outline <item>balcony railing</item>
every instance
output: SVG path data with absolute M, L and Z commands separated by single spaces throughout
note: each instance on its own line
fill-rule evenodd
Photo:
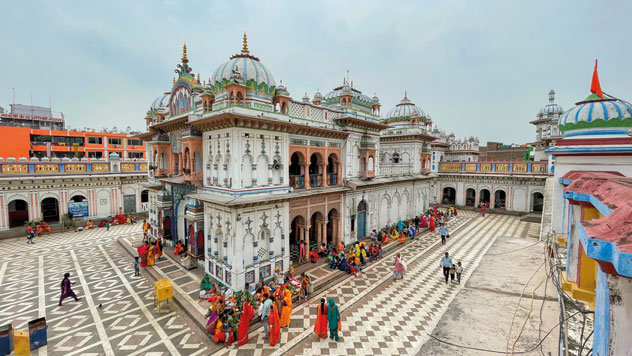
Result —
M 301 175 L 290 175 L 289 177 L 290 181 L 290 185 L 292 188 L 299 189 L 303 189 L 304 187 L 304 177 Z
M 313 187 L 321 187 L 322 185 L 322 175 L 310 175 L 310 186 Z
M 336 185 L 338 184 L 337 175 L 336 173 L 330 174 L 332 173 L 328 174 L 327 175 L 327 185 L 331 186 Z

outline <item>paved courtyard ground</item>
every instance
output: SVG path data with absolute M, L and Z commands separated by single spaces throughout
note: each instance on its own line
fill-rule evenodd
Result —
M 160 316 L 153 307 L 151 283 L 143 276 L 134 278 L 131 255 L 115 240 L 129 241 L 138 240 L 140 225 L 113 227 L 109 233 L 102 229 L 78 233 L 72 232 L 38 238 L 33 246 L 27 245 L 24 239 L 0 240 L 0 325 L 12 322 L 17 329 L 25 329 L 28 321 L 40 316 L 46 316 L 49 324 L 49 346 L 40 355 L 279 355 L 390 355 L 413 354 L 418 351 L 451 302 L 467 281 L 485 253 L 499 236 L 526 238 L 538 230 L 539 224 L 520 221 L 518 217 L 492 214 L 483 219 L 473 212 L 463 211 L 449 223 L 452 235 L 447 244 L 440 247 L 438 232 L 425 232 L 417 239 L 388 252 L 384 259 L 365 268 L 359 277 L 349 277 L 323 289 L 307 303 L 295 305 L 290 326 L 282 331 L 280 342 L 274 348 L 264 343 L 262 327 L 251 328 L 250 342 L 240 348 L 215 346 L 182 310 L 164 311 Z M 319 339 L 312 331 L 316 313 L 316 306 L 321 297 L 334 297 L 342 314 L 342 332 L 339 343 Z M 456 261 L 462 261 L 465 271 L 461 285 L 445 284 L 439 264 L 440 255 L 449 250 Z M 70 272 L 72 280 L 77 282 L 74 289 L 82 299 L 79 303 L 67 300 L 62 308 L 57 307 L 60 282 L 65 272 Z M 391 281 L 393 259 L 397 251 L 407 259 L 409 269 L 403 281 Z M 201 313 L 197 307 L 188 313 Z
M 188 321 L 176 307 L 172 313 L 167 307 L 159 315 L 153 305 L 153 287 L 144 276 L 134 277 L 132 259 L 115 240 L 120 237 L 139 234 L 141 227 L 137 224 L 112 227 L 109 232 L 104 228 L 75 233 L 71 232 L 36 237 L 34 245 L 27 245 L 24 239 L 0 240 L 0 325 L 12 323 L 16 329 L 26 330 L 28 321 L 43 316 L 47 317 L 48 331 L 48 346 L 35 351 L 33 355 L 84 355 L 88 356 L 107 355 L 146 355 L 150 356 L 177 355 L 203 355 L 208 354 L 206 337 L 190 326 Z M 61 281 L 65 272 L 71 273 L 71 280 L 77 283 L 72 288 L 81 300 L 65 299 L 63 307 L 58 307 Z

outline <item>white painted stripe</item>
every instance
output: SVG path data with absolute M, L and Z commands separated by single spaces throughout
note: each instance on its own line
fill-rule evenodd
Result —
M 119 277 L 125 287 L 132 296 L 149 322 L 153 327 L 160 338 L 164 343 L 171 355 L 180 355 L 180 354 L 162 328 L 161 328 L 156 319 L 144 304 L 142 299 L 134 290 L 125 276 L 106 251 L 102 245 L 98 246 L 108 262 Z
M 107 334 L 101 320 L 101 318 L 96 308 L 86 281 L 84 276 L 76 254 L 74 250 L 69 250 L 76 269 L 77 275 L 80 281 L 83 288 L 85 294 L 84 298 L 88 305 L 91 314 L 95 323 L 95 325 L 105 353 L 107 355 L 115 355 L 111 345 L 109 342 Z
M 2 285 L 2 283 L 8 262 L 3 262 L 0 266 L 0 285 Z
M 45 306 L 46 298 L 45 294 L 44 273 L 44 256 L 40 255 L 38 259 L 38 291 L 39 317 L 46 317 L 46 304 Z M 47 346 L 38 348 L 38 356 L 47 356 Z

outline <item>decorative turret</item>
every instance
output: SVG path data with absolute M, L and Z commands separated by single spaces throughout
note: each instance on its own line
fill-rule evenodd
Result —
M 375 116 L 379 116 L 380 114 L 381 105 L 379 101 L 379 99 L 375 93 L 372 99 L 372 109 L 373 113 Z
M 310 101 L 310 99 L 308 95 L 307 94 L 306 92 L 302 98 L 302 102 L 305 103 L 309 103 Z
M 323 97 L 319 90 L 319 88 L 315 94 L 314 95 L 314 99 L 313 97 L 312 103 L 315 105 L 320 105 L 323 99 Z

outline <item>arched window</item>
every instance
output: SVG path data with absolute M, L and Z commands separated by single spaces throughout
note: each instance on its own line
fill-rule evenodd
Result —
M 398 153 L 394 153 L 392 156 L 392 163 L 398 163 L 400 162 L 400 158 Z

